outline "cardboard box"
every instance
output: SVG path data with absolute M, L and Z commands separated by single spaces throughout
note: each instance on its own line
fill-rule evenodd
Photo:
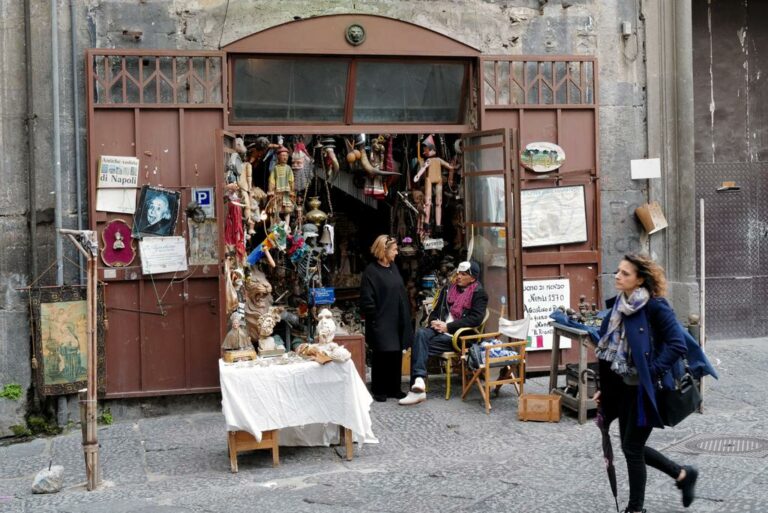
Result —
M 641 222 L 646 232 L 650 235 L 666 228 L 668 224 L 660 205 L 658 202 L 654 201 L 640 206 L 635 210 L 635 214 Z
M 526 421 L 559 422 L 561 414 L 560 396 L 551 394 L 524 394 L 519 398 L 518 415 L 519 420 Z

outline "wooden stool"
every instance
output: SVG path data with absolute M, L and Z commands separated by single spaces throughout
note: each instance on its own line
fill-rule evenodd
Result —
M 238 468 L 237 457 L 238 453 L 253 450 L 271 449 L 274 467 L 279 465 L 279 435 L 278 430 L 262 431 L 262 440 L 258 442 L 252 434 L 246 431 L 228 431 L 228 445 L 231 469 L 231 473 L 238 473 Z

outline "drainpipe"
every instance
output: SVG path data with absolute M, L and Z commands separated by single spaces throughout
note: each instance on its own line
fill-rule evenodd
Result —
M 51 0 L 51 22 L 52 62 L 51 66 L 52 82 L 52 104 L 53 124 L 52 129 L 53 143 L 55 202 L 55 245 L 57 286 L 62 286 L 64 282 L 63 269 L 63 241 L 59 229 L 63 228 L 62 217 L 63 202 L 62 197 L 61 172 L 60 126 L 59 105 L 59 50 L 57 0 Z M 68 416 L 66 396 L 58 396 L 57 409 L 57 420 L 60 427 L 66 425 Z
M 83 222 L 84 212 L 82 206 L 82 184 L 83 178 L 82 173 L 79 107 L 78 75 L 77 66 L 76 20 L 76 0 L 70 0 L 71 49 L 72 73 L 73 108 L 74 128 L 74 145 L 76 176 L 76 192 L 77 226 L 77 230 L 83 230 Z M 82 254 L 78 251 L 79 265 L 79 280 L 82 285 L 85 281 L 85 276 L 84 271 L 85 263 Z
M 30 245 L 30 279 L 34 281 L 37 277 L 37 246 L 35 242 L 37 238 L 36 197 L 35 140 L 35 132 L 36 116 L 34 112 L 33 78 L 32 65 L 31 9 L 31 0 L 25 0 L 25 49 L 26 71 L 26 129 L 28 152 L 28 198 Z

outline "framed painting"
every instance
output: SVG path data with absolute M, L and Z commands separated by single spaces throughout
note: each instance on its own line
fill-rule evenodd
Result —
M 133 238 L 141 238 L 145 235 L 168 236 L 173 236 L 178 213 L 179 206 L 180 192 L 148 186 L 144 185 L 141 189 L 135 214 L 133 229 Z
M 47 396 L 53 395 L 72 394 L 87 386 L 87 292 L 85 286 L 65 286 L 30 290 L 31 298 L 30 302 L 34 331 L 34 355 L 37 362 L 36 375 L 36 383 L 41 394 Z M 97 338 L 98 352 L 103 354 L 103 294 L 100 286 L 97 317 Z

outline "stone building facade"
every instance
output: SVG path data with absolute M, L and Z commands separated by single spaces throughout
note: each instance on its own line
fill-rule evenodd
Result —
M 84 102 L 84 49 L 94 48 L 216 50 L 247 35 L 299 18 L 346 13 L 375 14 L 423 26 L 493 55 L 577 54 L 597 57 L 599 78 L 599 140 L 600 156 L 602 291 L 612 291 L 612 272 L 626 251 L 648 250 L 668 268 L 674 304 L 683 316 L 698 309 L 693 201 L 693 147 L 685 143 L 689 130 L 685 118 L 694 114 L 685 94 L 691 86 L 691 0 L 619 0 L 608 2 L 596 0 L 384 0 L 373 2 L 353 0 L 319 1 L 286 0 L 278 3 L 252 0 L 27 0 L 0 3 L 0 133 L 2 190 L 0 208 L 0 386 L 14 382 L 29 390 L 32 380 L 28 295 L 19 289 L 32 284 L 78 283 L 82 278 L 76 252 L 65 243 L 57 249 L 55 225 L 68 228 L 87 227 L 85 181 L 86 124 Z M 671 228 L 649 238 L 633 216 L 635 208 L 653 198 L 662 202 Z M 0 400 L 0 436 L 9 435 L 11 425 L 22 424 L 29 405 L 24 397 L 21 401 Z M 629 159 L 662 157 L 662 180 L 630 180 Z M 56 254 L 62 253 L 61 266 L 56 266 Z M 53 102 L 58 103 L 58 116 L 53 116 Z M 58 85 L 58 97 L 54 100 L 53 86 Z

